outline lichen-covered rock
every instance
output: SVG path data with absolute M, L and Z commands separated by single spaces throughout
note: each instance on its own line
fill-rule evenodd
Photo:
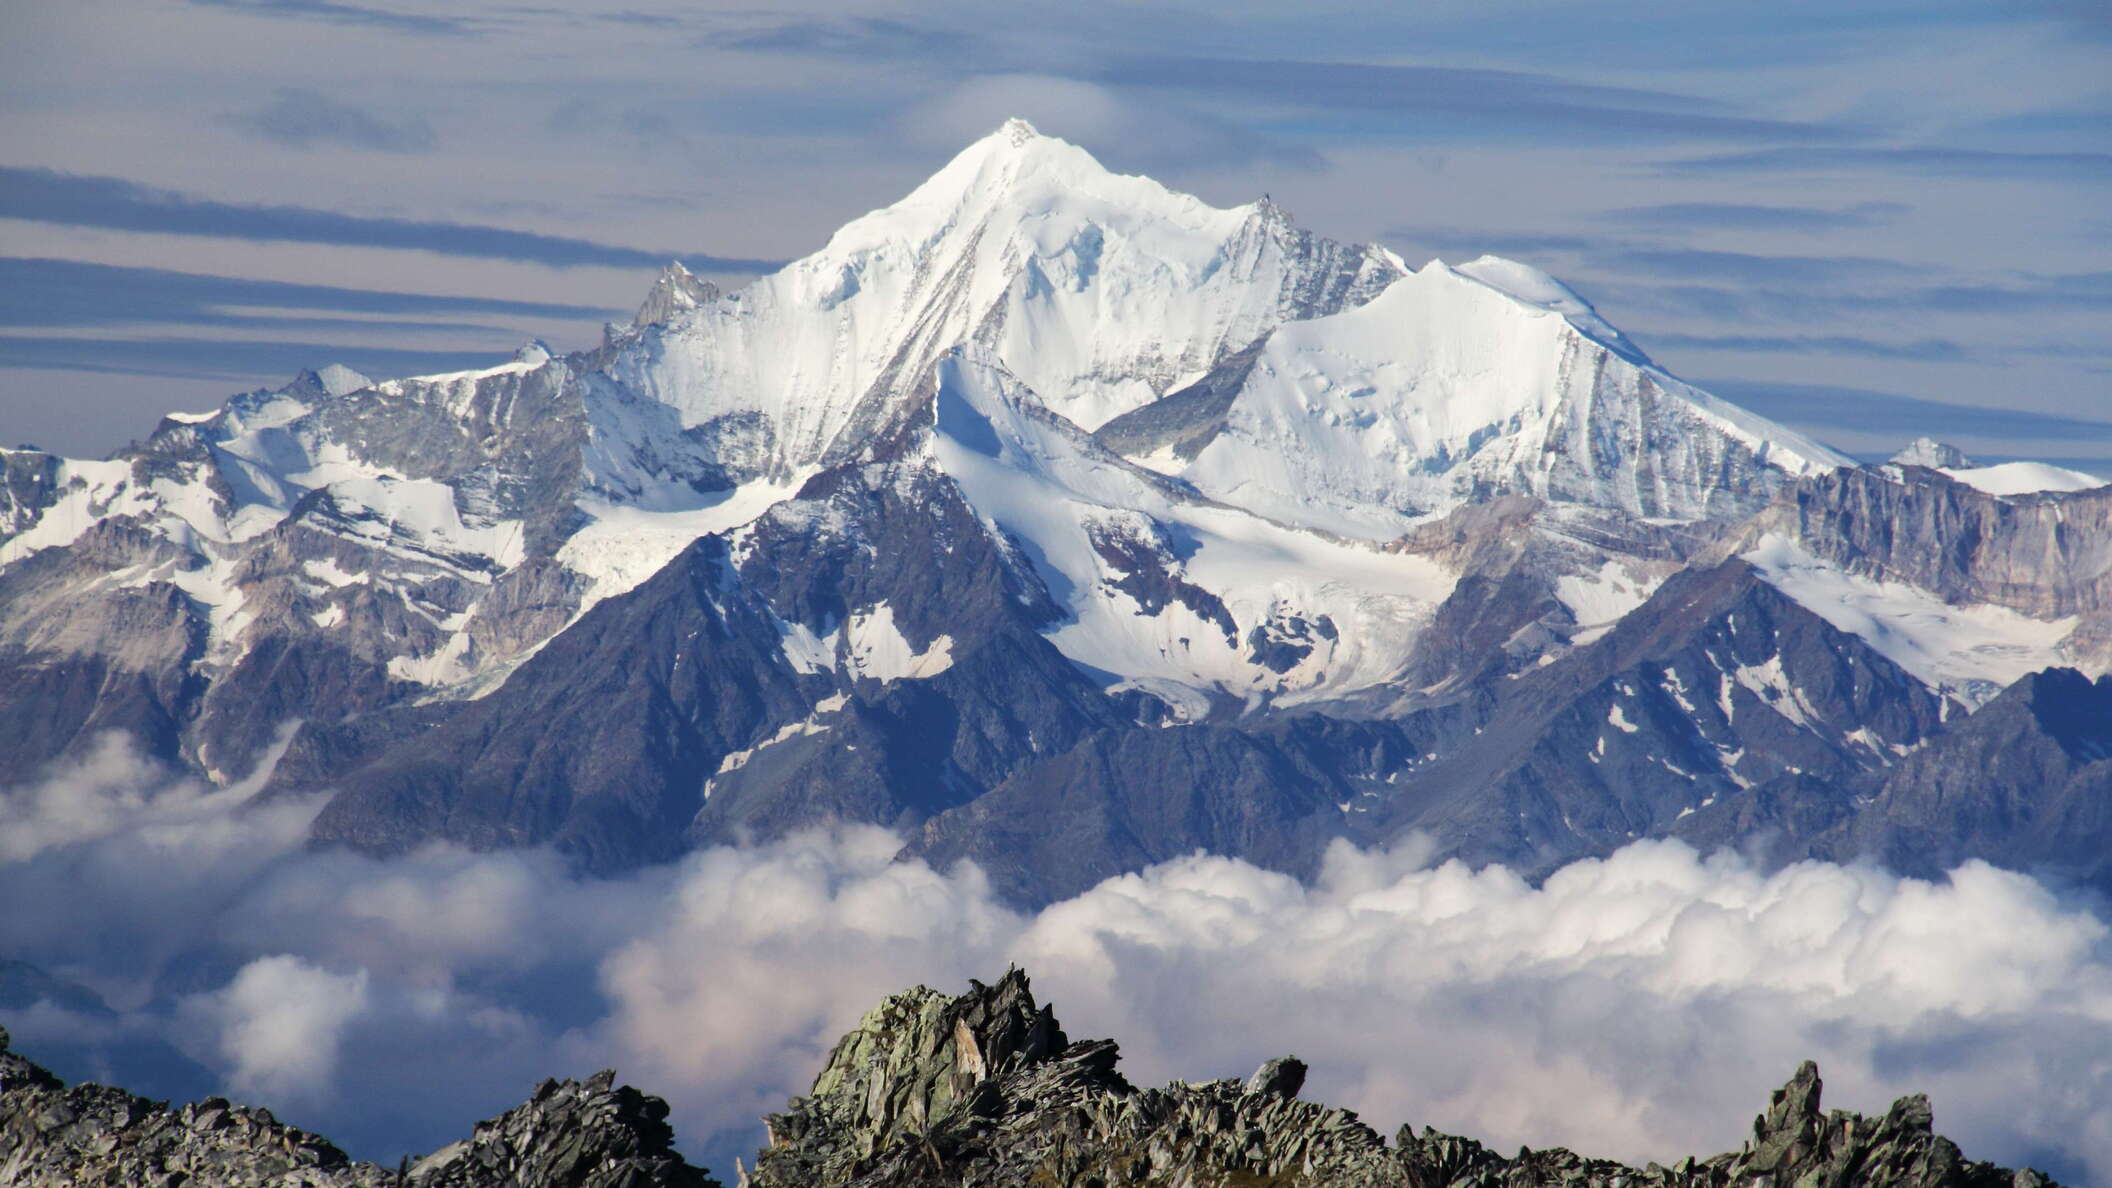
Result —
M 888 998 L 836 1046 L 810 1093 L 768 1120 L 771 1145 L 743 1184 L 749 1188 L 1028 1188 L 1035 1186 L 1426 1188 L 1848 1188 L 2051 1188 L 2045 1176 L 1966 1161 L 1954 1144 L 1933 1133 L 1926 1098 L 1905 1097 L 1880 1119 L 1820 1110 L 1818 1070 L 1807 1062 L 1755 1122 L 1753 1139 L 1737 1152 L 1639 1169 L 1558 1149 L 1500 1155 L 1474 1140 L 1404 1127 L 1391 1145 L 1349 1111 L 1297 1100 L 1306 1069 L 1294 1056 L 1270 1060 L 1250 1078 L 1138 1090 L 1117 1073 L 1114 1041 L 1068 1041 L 1049 1009 L 1035 1004 L 1025 973 L 1016 970 L 954 999 L 922 987 Z
M 922 987 L 887 999 L 835 1047 L 811 1094 L 769 1120 L 770 1143 L 748 1183 L 756 1186 L 1069 1185 L 1391 1184 L 1401 1182 L 1382 1139 L 1350 1113 L 1296 1100 L 1304 1069 L 1295 1059 L 1270 1061 L 1246 1084 L 1231 1080 L 1138 1091 L 1115 1071 L 1119 1050 L 1112 1040 L 1069 1042 L 1047 1008 L 1035 1005 L 1025 974 L 1015 969 L 998 982 L 953 999 Z
M 1789 1083 L 1773 1093 L 1768 1109 L 1754 1120 L 1754 1136 L 1743 1151 L 1709 1160 L 1705 1169 L 1719 1173 L 1719 1178 L 1697 1182 L 1714 1184 L 1802 1186 L 1807 1185 L 1938 1186 L 1964 1188 L 2045 1188 L 2052 1181 L 2029 1169 L 2014 1172 L 1966 1160 L 1955 1143 L 1932 1132 L 1933 1114 L 1927 1097 L 1918 1094 L 1900 1098 L 1883 1117 L 1874 1120 L 1842 1110 L 1820 1112 L 1821 1082 L 1816 1065 L 1806 1060 Z
M 9 1036 L 0 1028 L 0 1185 L 149 1186 L 156 1188 L 267 1185 L 277 1188 L 381 1188 L 397 1178 L 376 1165 L 355 1162 L 322 1137 L 279 1123 L 268 1110 L 245 1108 L 215 1097 L 174 1110 L 114 1088 L 91 1084 L 67 1088 L 46 1070 L 9 1051 Z
M 703 1170 L 691 1167 L 674 1150 L 667 1103 L 628 1086 L 613 1085 L 614 1072 L 605 1070 L 583 1082 L 545 1080 L 526 1104 L 476 1126 L 471 1139 L 450 1145 L 408 1167 L 406 1188 L 477 1188 L 500 1184 L 585 1188 L 718 1188 Z

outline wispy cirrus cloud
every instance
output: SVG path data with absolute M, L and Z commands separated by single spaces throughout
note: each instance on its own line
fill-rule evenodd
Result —
M 335 287 L 46 258 L 0 257 L 0 327 L 81 327 L 138 323 L 177 323 L 219 326 L 253 326 L 282 321 L 280 317 L 232 310 L 334 311 L 360 315 L 495 316 L 596 320 L 613 316 L 616 311 L 589 306 L 518 301 L 501 298 L 449 296 Z
M 1710 155 L 1662 162 L 1656 166 L 1657 173 L 1671 175 L 1766 173 L 1901 173 L 1954 177 L 1997 177 L 2079 181 L 2112 179 L 2112 153 L 2016 151 L 1940 146 L 1914 147 L 1883 147 L 1836 145 L 1800 145 Z
M 285 146 L 302 149 L 328 145 L 393 153 L 419 153 L 431 151 L 437 143 L 431 124 L 422 117 L 392 121 L 310 89 L 281 87 L 270 102 L 255 109 L 232 114 L 226 118 L 230 125 Z
M 970 75 L 1038 75 L 1151 94 L 1183 93 L 1242 104 L 1259 103 L 1294 115 L 1271 117 L 1275 131 L 1329 129 L 1328 113 L 1354 121 L 1409 113 L 1445 117 L 1442 123 L 1389 126 L 1387 138 L 1455 137 L 1497 130 L 1530 138 L 1600 137 L 1822 143 L 1858 139 L 1861 131 L 1838 124 L 1764 118 L 1708 96 L 1588 81 L 1537 71 L 1334 58 L 1251 57 L 1076 51 L 1071 35 L 1018 40 L 987 30 L 971 35 L 936 23 L 865 17 L 801 18 L 722 30 L 699 39 L 712 49 L 866 62 L 937 62 Z
M 1949 339 L 1929 338 L 1899 342 L 1847 335 L 1770 336 L 1766 335 L 1706 335 L 1662 333 L 1651 336 L 1645 346 L 1716 352 L 1807 355 L 1841 355 L 1906 361 L 1957 362 L 1974 356 L 1967 346 Z
M 1875 228 L 1893 222 L 1910 210 L 1906 204 L 1895 202 L 1867 202 L 1845 207 L 1835 207 L 1704 202 L 1688 202 L 1629 207 L 1607 212 L 1601 217 L 1610 222 L 1657 231 L 1754 230 L 1799 232 L 1813 235 L 1837 230 Z
M 1436 252 L 1443 258 L 1455 262 L 1490 253 L 1531 259 L 1549 254 L 1582 252 L 1600 246 L 1605 240 L 1585 236 L 1556 232 L 1479 229 L 1455 226 L 1403 226 L 1386 229 L 1380 237 L 1383 241 L 1416 256 L 1426 252 Z
M 1421 114 L 1445 117 L 1447 123 L 1430 126 L 1394 126 L 1396 136 L 1458 136 L 1496 128 L 1535 138 L 1602 136 L 1610 138 L 1752 140 L 1825 142 L 1857 138 L 1858 130 L 1838 125 L 1764 118 L 1745 114 L 1733 104 L 1696 95 L 1594 83 L 1529 71 L 1333 60 L 1137 57 L 1083 70 L 1084 76 L 1104 83 L 1205 93 L 1238 101 L 1265 100 L 1288 108 L 1351 113 Z
M 950 29 L 892 19 L 856 16 L 833 19 L 803 18 L 729 30 L 706 35 L 700 43 L 717 48 L 746 52 L 843 58 L 865 61 L 910 59 L 957 54 L 969 48 L 975 39 Z
M 1895 315 L 1934 314 L 1991 319 L 2029 315 L 2089 316 L 2112 308 L 2112 294 L 2084 277 L 2018 275 L 1982 280 L 1900 284 L 1858 281 L 1852 275 L 1843 283 L 1793 287 L 1801 282 L 1742 283 L 1733 277 L 1718 278 L 1725 283 L 1691 283 L 1675 277 L 1665 283 L 1633 283 L 1611 278 L 1585 287 L 1586 294 L 1643 314 L 1701 316 L 1733 323 L 1773 322 L 1812 325 L 1845 318 L 1868 319 L 1872 314 Z
M 2002 439 L 2062 439 L 2078 442 L 2112 442 L 2112 422 L 2021 409 L 1975 407 L 1878 390 L 1845 386 L 1714 379 L 1696 381 L 1699 385 L 1773 419 L 1798 426 L 1899 436 L 1901 443 L 1936 427 L 1944 434 Z
M 939 99 L 912 107 L 896 124 L 914 140 L 940 149 L 968 142 L 988 132 L 993 110 L 1027 117 L 1041 131 L 1080 143 L 1112 146 L 1106 159 L 1113 167 L 1175 172 L 1212 166 L 1225 167 L 1261 163 L 1302 172 L 1320 171 L 1327 164 L 1317 152 L 1293 141 L 1269 136 L 1176 103 L 1143 101 L 1135 92 L 1062 77 L 1021 74 L 984 76 L 967 80 Z
M 288 242 L 415 250 L 445 255 L 530 262 L 553 266 L 659 267 L 672 256 L 703 272 L 760 273 L 774 270 L 780 262 L 682 252 L 649 251 L 589 240 L 473 224 L 352 215 L 313 207 L 227 203 L 144 186 L 122 178 L 64 173 L 47 169 L 0 166 L 0 216 L 71 226 L 178 235 L 219 237 L 261 242 Z
M 302 370 L 337 361 L 375 378 L 442 373 L 500 361 L 491 351 L 355 346 L 321 341 L 236 340 L 171 336 L 153 337 L 0 337 L 0 368 L 69 371 L 218 381 L 234 384 L 281 381 Z
M 431 36 L 465 36 L 476 32 L 475 23 L 465 19 L 341 2 L 337 0 L 189 0 L 196 5 L 271 17 L 374 29 L 389 32 Z
M 1602 254 L 1595 261 L 1609 271 L 1684 279 L 1701 278 L 1752 285 L 1850 286 L 1928 276 L 1934 270 L 1931 266 L 1881 258 L 1838 256 L 1798 256 L 1684 248 L 1635 247 Z

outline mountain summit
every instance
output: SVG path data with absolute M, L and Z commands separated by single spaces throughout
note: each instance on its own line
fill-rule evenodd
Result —
M 217 782 L 332 791 L 317 837 L 383 852 L 442 837 L 478 847 L 551 844 L 598 870 L 833 819 L 886 823 L 934 861 L 972 856 L 1027 902 L 1201 846 L 1305 873 L 1330 839 L 1432 834 L 1444 853 L 1541 869 L 1644 836 L 1775 837 L 1791 849 L 1928 828 L 1930 767 L 1977 707 L 2040 668 L 2101 668 L 2112 647 L 2112 494 L 2051 468 L 1870 467 L 1679 381 L 1554 277 L 1497 256 L 1411 268 L 1388 250 L 1321 238 L 1266 201 L 1221 211 L 1012 120 L 806 258 L 729 293 L 673 263 L 596 349 L 561 356 L 536 345 L 491 368 L 378 382 L 334 370 L 164 421 L 148 440 L 102 461 L 0 451 L 0 737 L 15 771 L 79 752 L 110 729 Z M 1959 852 L 2018 853 L 2014 828 L 1976 817 Z M 2077 878 L 2112 877 L 2062 849 Z M 2085 760 L 2062 788 L 2099 778 Z
M 669 405 L 694 429 L 749 420 L 766 427 L 773 447 L 765 468 L 778 479 L 852 456 L 867 439 L 912 414 L 907 395 L 943 353 L 976 344 L 1034 388 L 1038 401 L 1086 430 L 1149 402 L 1288 320 L 1319 316 L 1368 300 L 1405 270 L 1383 249 L 1345 247 L 1302 233 L 1258 206 L 1219 211 L 1144 178 L 1113 175 L 1083 150 L 1014 122 L 972 145 L 901 201 L 850 222 L 819 252 L 749 286 L 734 300 L 707 305 L 622 354 L 610 368 L 624 383 Z

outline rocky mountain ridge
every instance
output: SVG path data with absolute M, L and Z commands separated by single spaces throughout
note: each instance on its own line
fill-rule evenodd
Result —
M 1755 1185 L 1856 1184 L 1876 1188 L 2055 1188 L 2037 1172 L 1973 1163 L 1934 1131 L 1927 1098 L 1906 1096 L 1877 1119 L 1820 1107 L 1821 1080 L 1808 1061 L 1772 1099 L 1739 1152 L 1636 1168 L 1555 1149 L 1501 1156 L 1475 1141 L 1403 1125 L 1390 1144 L 1351 1112 L 1298 1099 L 1307 1068 L 1293 1056 L 1269 1061 L 1250 1078 L 1140 1090 L 1121 1076 L 1113 1040 L 1071 1041 L 1017 969 L 955 997 L 921 987 L 887 998 L 836 1044 L 808 1094 L 767 1119 L 767 1145 L 737 1179 L 751 1188 L 1079 1185 L 1493 1187 L 1543 1185 L 1714 1188 Z M 8 1048 L 0 1030 L 0 1185 L 126 1183 L 217 1188 L 297 1184 L 306 1188 L 705 1188 L 718 1182 L 674 1152 L 665 1103 L 599 1074 L 583 1082 L 545 1081 L 524 1105 L 477 1126 L 472 1137 L 392 1170 L 352 1160 L 321 1137 L 281 1125 L 267 1112 L 212 1099 L 174 1110 L 101 1085 L 69 1088 Z

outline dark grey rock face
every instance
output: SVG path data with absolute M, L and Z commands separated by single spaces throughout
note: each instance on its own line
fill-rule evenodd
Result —
M 1178 457 L 1191 460 L 1223 430 L 1226 417 L 1266 343 L 1265 338 L 1227 356 L 1200 379 L 1145 406 L 1114 418 L 1094 432 L 1095 439 L 1112 451 L 1125 456 L 1143 456 L 1169 447 Z
M 0 543 L 35 522 L 38 515 L 52 503 L 58 492 L 59 457 L 36 449 L 11 449 L 0 447 Z
M 1835 852 L 1875 852 L 1897 869 L 1932 873 L 1974 856 L 2003 865 L 2101 884 L 2112 874 L 2112 677 L 2091 682 L 2073 670 L 2057 668 L 2028 676 L 1963 723 L 1899 765 L 1880 782 L 1870 806 L 1820 845 Z
M 581 1188 L 718 1188 L 706 1171 L 688 1165 L 674 1149 L 666 1102 L 627 1086 L 614 1086 L 612 1072 L 605 1070 L 583 1082 L 544 1080 L 529 1101 L 499 1117 L 478 1124 L 471 1138 L 451 1145 L 411 1164 L 402 1180 L 406 1188 L 482 1188 L 490 1184 Z
M 1542 871 L 1582 854 L 1606 852 L 1636 838 L 1666 835 L 1688 812 L 1774 781 L 1806 777 L 1831 785 L 1888 765 L 1939 730 L 1944 709 L 1932 693 L 1855 637 L 1839 631 L 1774 589 L 1741 561 L 1677 575 L 1603 637 L 1549 664 L 1500 681 L 1485 717 L 1457 747 L 1418 764 L 1374 806 L 1390 833 L 1413 828 L 1433 833 L 1443 853 Z
M 120 522 L 90 528 L 70 551 L 46 550 L 0 572 L 0 726 L 9 770 L 26 774 L 40 764 L 84 750 L 99 733 L 116 730 L 132 736 L 147 753 L 174 757 L 202 689 L 190 670 L 204 648 L 203 621 L 189 601 L 176 587 L 159 583 L 105 591 L 93 600 L 78 597 L 78 586 L 107 569 L 171 563 L 170 550 L 161 542 Z
M 1013 901 L 1041 904 L 1198 847 L 1306 875 L 1334 837 L 1377 845 L 1418 829 L 1450 856 L 1541 871 L 1645 837 L 1680 836 L 1706 846 L 1773 837 L 1777 857 L 1875 855 L 1921 874 L 1974 855 L 2103 883 L 2096 769 L 2077 759 L 1994 761 L 2035 736 L 2003 708 L 1965 717 L 1856 637 L 1836 630 L 1737 563 L 1704 561 L 1787 514 L 1881 573 L 1870 517 L 1947 532 L 1977 516 L 2035 525 L 2039 505 L 1995 502 L 1927 471 L 1819 480 L 1743 529 L 1671 528 L 1562 511 L 1518 495 L 1467 506 L 1397 545 L 1463 571 L 1392 684 L 1353 700 L 1282 713 L 1220 699 L 1207 723 L 1168 726 L 1167 707 L 1144 692 L 1107 693 L 1043 637 L 1063 616 L 1027 546 L 983 522 L 921 446 L 929 422 L 911 422 L 745 528 L 699 540 L 656 576 L 574 620 L 583 580 L 549 554 L 581 476 L 583 386 L 603 381 L 557 360 L 439 394 L 356 391 L 331 401 L 328 413 L 407 473 L 454 474 L 463 494 L 540 525 L 523 561 L 499 574 L 435 556 L 382 555 L 367 542 L 384 529 L 322 492 L 252 539 L 228 576 L 252 619 L 242 648 L 217 662 L 209 654 L 205 609 L 161 573 L 199 563 L 123 517 L 0 571 L 0 723 L 22 768 L 72 752 L 106 728 L 134 734 L 150 752 L 231 777 L 252 769 L 297 718 L 273 790 L 335 788 L 316 837 L 389 853 L 438 837 L 478 847 L 555 844 L 588 869 L 609 872 L 735 838 L 768 838 L 825 820 L 879 823 L 909 832 L 908 854 L 941 863 L 973 857 Z M 1147 614 L 1182 605 L 1268 671 L 1287 671 L 1340 634 L 1332 619 L 1277 614 L 1240 635 L 1228 607 L 1187 573 L 1188 543 L 1150 517 L 1110 516 L 1089 533 L 1110 588 Z M 1593 640 L 1556 595 L 1557 575 L 1593 565 L 1599 548 L 1676 575 L 1616 627 Z M 483 658 L 535 651 L 501 687 L 476 700 L 431 702 L 395 661 L 441 649 L 455 623 Z M 882 611 L 906 648 L 947 658 L 915 679 L 863 669 L 848 635 Z M 698 489 L 727 480 L 708 442 L 676 459 L 663 433 L 610 475 L 682 473 Z M 213 425 L 172 424 L 134 466 L 206 466 Z M 141 584 L 75 592 L 113 570 L 145 574 Z M 797 639 L 832 640 L 828 657 L 798 657 Z M 1885 547 L 1919 557 L 1929 543 L 1897 539 Z
M 1750 531 L 1780 531 L 1820 557 L 1869 576 L 1913 583 L 1958 604 L 1986 602 L 2042 617 L 2101 616 L 2112 609 L 2112 489 L 1999 499 L 1926 468 L 1908 467 L 1891 476 L 1868 468 L 1848 469 L 1800 483 L 1781 503 L 1753 521 Z
M 1889 769 L 1871 772 L 1849 783 L 1847 793 L 1807 788 L 1779 798 L 1738 797 L 1695 819 L 1698 842 L 1711 843 L 1765 832 L 1783 836 L 1780 852 L 1846 860 L 1868 856 L 1904 873 L 1932 878 L 1972 857 L 2040 875 L 2056 883 L 2112 887 L 2112 679 L 2090 680 L 2067 668 L 2032 674 Z M 1832 811 L 1811 811 L 1814 804 L 1832 804 Z
M 2059 835 L 1969 816 L 1918 860 L 1912 833 L 1875 822 L 1907 811 L 1907 793 L 1872 798 L 1893 771 L 1924 772 L 1950 751 L 1934 742 L 1992 732 L 2008 711 L 1968 718 L 1870 647 L 1786 597 L 1740 560 L 1681 571 L 1600 638 L 1562 650 L 1579 628 L 1556 599 L 1531 500 L 1497 501 L 1415 543 L 1475 570 L 1439 609 L 1409 667 L 1425 691 L 1403 704 L 1286 714 L 1231 713 L 1210 723 L 1166 725 L 1147 696 L 1104 694 L 1040 635 L 1059 613 L 1032 562 L 977 519 L 951 483 L 910 454 L 905 461 L 842 466 L 745 530 L 699 541 L 668 569 L 559 634 L 502 688 L 475 702 L 371 715 L 365 726 L 313 725 L 296 738 L 280 787 L 337 787 L 316 836 L 388 852 L 437 836 L 480 847 L 554 843 L 595 871 L 669 858 L 690 846 L 777 835 L 823 820 L 870 822 L 911 831 L 907 854 L 942 864 L 972 857 L 1015 902 L 1042 904 L 1199 848 L 1306 875 L 1334 837 L 1380 844 L 1413 829 L 1436 839 L 1439 855 L 1542 871 L 1646 837 L 1680 836 L 1706 846 L 1772 836 L 1777 857 L 1879 853 L 1923 874 L 1970 856 L 2027 864 L 2044 848 L 2106 836 L 2077 790 Z M 1091 537 L 1111 576 L 1145 610 L 1182 600 L 1207 623 L 1223 608 L 1183 576 L 1180 541 L 1151 526 L 1112 520 Z M 796 663 L 786 640 L 829 637 L 884 607 L 908 649 L 946 648 L 946 666 L 916 680 L 878 679 L 843 654 Z M 1334 624 L 1284 619 L 1242 643 L 1262 658 L 1313 647 Z M 2005 769 L 1989 741 L 1975 760 L 1946 768 L 1968 783 Z M 1682 542 L 1649 543 L 1675 566 Z M 328 668 L 288 659 L 316 682 Z M 1963 783 L 1947 796 L 1979 803 Z
M 1201 850 L 1243 856 L 1262 865 L 1309 874 L 1327 841 L 1345 831 L 1337 804 L 1347 793 L 1345 780 L 1275 739 L 1219 724 L 1156 728 L 1127 727 L 1096 733 L 1065 753 L 1031 764 L 984 796 L 932 818 L 904 851 L 941 866 L 966 858 L 978 863 L 1008 900 L 1040 904 L 1077 894 L 1108 878 Z
M 1182 578 L 1178 545 L 1155 520 L 1143 529 L 1122 520 L 1091 525 L 1087 536 L 1110 572 L 1119 575 L 1107 584 L 1132 599 L 1144 615 L 1156 615 L 1168 605 L 1181 604 L 1223 632 L 1228 642 L 1237 643 L 1237 626 L 1220 597 Z
M 909 826 L 991 789 L 1023 764 L 1127 718 L 1036 631 L 1054 613 L 1031 571 L 973 517 L 944 476 L 907 464 L 850 467 L 816 479 L 801 495 L 738 535 L 705 538 L 636 590 L 601 604 L 533 657 L 502 688 L 330 777 L 340 790 L 316 823 L 317 837 L 380 850 L 400 849 L 437 835 L 480 847 L 554 843 L 591 869 L 608 870 L 671 857 L 690 845 L 779 834 L 824 819 Z M 866 674 L 848 626 L 883 613 L 890 628 L 915 653 L 946 652 L 944 668 L 918 681 L 885 681 Z M 841 650 L 820 661 L 786 649 L 800 638 L 838 637 Z

